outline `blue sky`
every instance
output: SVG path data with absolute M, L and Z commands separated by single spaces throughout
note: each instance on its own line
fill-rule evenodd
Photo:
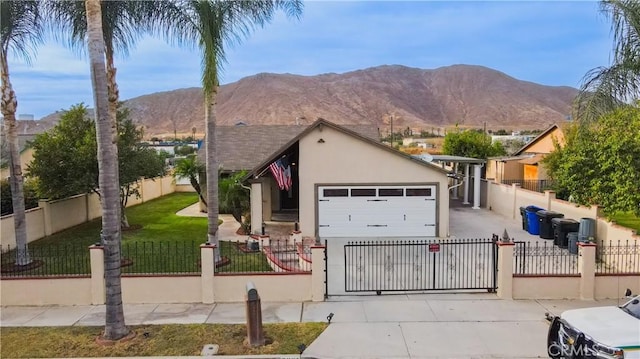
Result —
M 282 14 L 238 45 L 227 47 L 227 61 L 221 76 L 223 85 L 262 72 L 313 75 L 332 72 L 341 73 L 375 66 L 396 64 L 425 69 L 431 69 L 456 64 L 482 65 L 501 71 L 515 78 L 547 85 L 562 85 L 578 87 L 583 76 L 590 68 L 609 65 L 612 43 L 609 23 L 595 1 L 497 1 L 493 2 L 479 1 L 307 1 L 301 20 L 289 20 Z M 36 119 L 79 102 L 92 106 L 92 96 L 87 59 L 52 40 L 40 47 L 30 66 L 15 58 L 10 58 L 11 79 L 18 98 L 18 114 L 34 114 Z M 116 62 L 121 99 L 180 88 L 200 86 L 200 57 L 197 50 L 173 47 L 156 38 L 142 38 L 127 57 L 117 57 Z

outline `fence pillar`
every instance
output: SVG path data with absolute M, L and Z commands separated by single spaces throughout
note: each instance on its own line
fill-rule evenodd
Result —
M 90 257 L 91 279 L 91 303 L 94 305 L 105 304 L 105 287 L 104 276 L 105 272 L 104 265 L 104 248 L 100 245 L 89 245 Z
M 263 221 L 263 203 L 262 182 L 255 182 L 251 184 L 250 198 L 251 212 L 251 233 L 260 233 L 261 228 Z
M 581 276 L 580 279 L 580 298 L 584 300 L 595 300 L 595 273 L 596 251 L 596 244 L 583 242 L 578 242 L 579 251 L 578 262 L 578 270 Z
M 519 209 L 517 205 L 518 190 L 520 189 L 521 185 L 520 183 L 513 183 L 512 186 L 513 195 L 512 208 L 512 217 L 513 219 L 517 218 L 517 212 L 519 215 Z
M 546 204 L 546 209 L 551 210 L 552 210 L 552 201 L 556 199 L 556 192 L 552 190 L 545 190 L 544 192 Z
M 48 236 L 52 234 L 51 213 L 51 209 L 48 200 L 39 200 L 38 203 L 39 207 L 43 209 L 44 230 L 45 236 Z
M 312 291 L 311 295 L 312 301 L 324 301 L 326 293 L 325 294 L 326 285 L 325 287 L 326 274 L 325 270 L 326 266 L 325 251 L 326 247 L 322 245 L 315 245 L 311 247 L 312 265 Z
M 201 257 L 201 281 L 202 299 L 202 303 L 206 304 L 210 304 L 214 303 L 214 275 L 215 271 L 214 258 L 215 245 L 202 244 L 200 245 Z
M 480 209 L 480 197 L 481 193 L 480 189 L 481 169 L 484 165 L 482 165 L 474 164 L 474 198 L 473 209 Z
M 513 241 L 505 242 L 499 240 L 496 242 L 498 251 L 497 276 L 496 280 L 497 282 L 497 296 L 503 299 L 513 299 L 513 265 L 514 245 Z

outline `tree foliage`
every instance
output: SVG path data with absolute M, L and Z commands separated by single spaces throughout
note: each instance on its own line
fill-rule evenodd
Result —
M 10 185 L 8 180 L 2 180 L 0 183 L 0 193 L 1 215 L 3 216 L 8 215 L 13 213 L 13 206 Z M 38 198 L 34 181 L 28 181 L 24 183 L 24 192 L 25 208 L 26 210 L 38 207 Z
M 601 206 L 609 216 L 617 211 L 631 211 L 640 216 L 640 105 L 627 106 L 601 117 L 597 122 L 583 125 L 579 131 L 577 127 L 566 130 L 566 145 L 562 148 L 556 144 L 556 148 L 543 162 L 547 168 L 549 176 L 556 181 L 559 190 L 568 192 L 572 200 L 580 204 Z
M 241 181 L 246 175 L 247 171 L 240 171 L 224 178 L 220 178 L 219 183 L 219 209 L 220 213 L 231 213 L 235 220 L 244 225 L 242 218 L 250 209 L 250 190 L 242 186 Z
M 37 178 L 39 196 L 56 199 L 79 194 L 94 192 L 100 194 L 98 180 L 97 142 L 94 121 L 90 117 L 84 104 L 78 104 L 64 112 L 59 123 L 51 131 L 38 135 L 32 143 L 34 157 L 32 162 L 28 167 L 28 176 Z M 126 108 L 121 108 L 118 112 L 118 151 L 121 206 L 124 209 L 130 196 L 139 196 L 137 181 L 141 178 L 153 178 L 163 175 L 165 171 L 164 159 L 156 151 L 141 144 L 143 134 L 142 129 L 135 126 Z M 126 218 L 123 213 L 123 219 L 126 223 Z
M 174 177 L 188 178 L 192 186 L 205 206 L 207 206 L 207 200 L 205 199 L 199 179 L 203 176 L 206 169 L 205 165 L 198 161 L 195 155 L 190 155 L 185 158 L 178 160 L 174 169 Z
M 464 131 L 456 131 L 448 132 L 445 137 L 443 147 L 443 154 L 450 155 L 468 157 L 481 159 L 485 159 L 489 157 L 504 155 L 507 153 L 500 142 L 492 143 L 491 137 L 481 132 L 474 130 L 466 130 Z

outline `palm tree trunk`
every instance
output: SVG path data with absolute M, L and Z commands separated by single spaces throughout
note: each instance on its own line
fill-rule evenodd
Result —
M 205 94 L 205 116 L 206 138 L 206 166 L 207 188 L 207 206 L 208 228 L 207 243 L 217 246 L 213 257 L 216 263 L 220 261 L 220 251 L 218 237 L 218 219 L 219 215 L 218 200 L 218 167 L 216 145 L 216 104 L 218 87 L 216 86 L 209 94 Z
M 1 110 L 6 128 L 6 133 L 9 150 L 10 185 L 12 197 L 13 214 L 16 244 L 16 265 L 26 265 L 32 262 L 29 253 L 27 243 L 25 205 L 23 186 L 23 179 L 21 167 L 16 125 L 17 125 L 15 115 L 17 107 L 17 100 L 10 81 L 7 58 L 7 54 L 4 49 L 0 49 L 1 91 L 2 91 Z
M 125 324 L 122 301 L 120 270 L 120 243 L 121 239 L 120 216 L 120 197 L 115 124 L 109 116 L 108 85 L 105 62 L 105 49 L 102 28 L 101 5 L 99 0 L 85 0 L 87 23 L 88 51 L 90 60 L 94 99 L 96 126 L 96 133 L 98 145 L 99 187 L 101 192 L 102 222 L 102 242 L 104 246 L 105 283 L 106 291 L 106 310 L 104 338 L 108 340 L 117 340 L 126 336 L 129 332 Z

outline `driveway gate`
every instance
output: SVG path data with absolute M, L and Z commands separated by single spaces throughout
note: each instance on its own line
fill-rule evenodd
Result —
M 344 294 L 359 292 L 375 292 L 379 294 L 384 291 L 420 291 L 443 290 L 481 290 L 496 291 L 497 251 L 495 239 L 479 239 L 463 240 L 459 239 L 403 240 L 389 240 L 348 241 L 344 245 L 344 267 L 332 266 L 331 270 L 344 269 Z M 341 293 L 343 288 L 329 288 L 329 277 L 327 277 L 327 291 L 328 295 Z

